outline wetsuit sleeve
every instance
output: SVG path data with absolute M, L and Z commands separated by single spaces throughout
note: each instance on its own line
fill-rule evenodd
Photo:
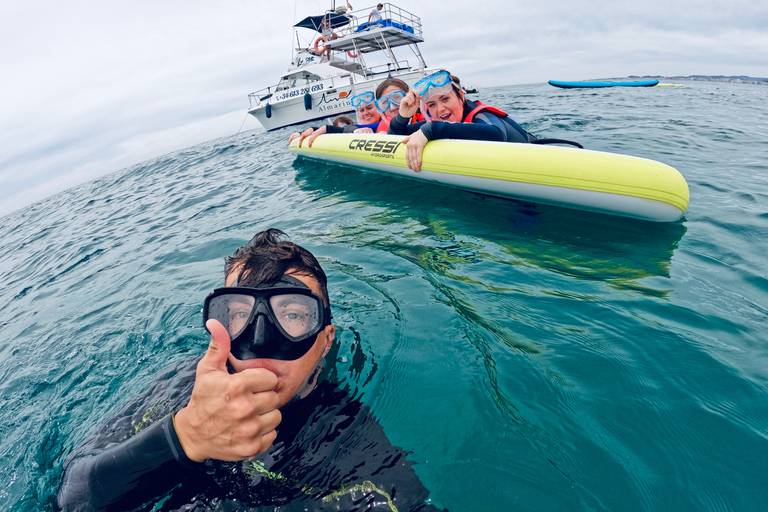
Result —
M 437 121 L 433 121 L 426 124 L 422 129 L 422 131 L 428 140 L 454 139 L 496 141 L 502 142 L 506 141 L 505 130 L 501 127 L 493 124 L 479 123 L 458 123 Z
M 356 125 L 347 125 L 339 127 L 331 125 L 326 125 L 326 134 L 335 134 L 352 133 L 359 127 Z
M 345 129 L 346 127 L 347 126 L 342 127 L 338 127 L 333 125 L 326 125 L 326 134 L 338 134 L 345 133 L 344 127 Z
M 119 412 L 98 428 L 66 457 L 57 497 L 58 506 L 64 510 L 127 510 L 161 496 L 193 471 L 185 469 L 196 464 L 188 461 L 178 440 L 170 413 L 187 405 L 194 383 L 196 366 L 201 356 L 195 356 L 169 367 L 155 378 L 146 392 L 133 399 Z
M 71 461 L 70 467 L 65 468 L 65 477 L 59 492 L 59 505 L 62 510 L 130 510 L 161 497 L 182 481 L 198 464 L 188 459 L 181 446 L 174 428 L 172 414 L 122 443 L 113 446 L 96 455 L 80 457 Z
M 389 134 L 404 135 L 409 135 L 420 129 L 424 122 L 409 124 L 411 118 L 403 118 L 399 113 L 391 120 L 388 131 Z

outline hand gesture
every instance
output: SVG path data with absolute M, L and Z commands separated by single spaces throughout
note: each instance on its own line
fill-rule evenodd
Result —
M 427 138 L 421 130 L 418 130 L 402 140 L 402 143 L 406 144 L 406 162 L 409 168 L 417 172 L 421 171 L 422 157 L 423 150 L 428 141 Z
M 415 115 L 419 108 L 420 97 L 418 93 L 415 89 L 411 89 L 403 98 L 400 103 L 399 112 L 400 116 L 406 119 L 408 119 Z
M 276 438 L 276 428 L 281 420 L 281 413 L 277 408 L 278 396 L 275 390 L 278 378 L 267 369 L 249 369 L 230 375 L 226 365 L 230 351 L 230 337 L 225 327 L 218 321 L 211 319 L 206 324 L 212 338 L 206 353 L 198 364 L 194 386 L 189 404 L 175 415 L 175 425 L 178 437 L 189 459 L 200 462 L 210 458 L 231 461 L 250 459 L 269 448 Z

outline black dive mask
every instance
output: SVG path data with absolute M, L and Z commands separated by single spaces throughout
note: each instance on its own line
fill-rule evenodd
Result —
M 228 330 L 231 340 L 231 353 L 240 360 L 260 358 L 283 360 L 296 360 L 306 354 L 314 344 L 319 332 L 329 325 L 331 320 L 330 308 L 326 306 L 322 299 L 298 279 L 285 275 L 276 283 L 254 287 L 230 287 L 218 288 L 205 299 L 203 311 L 204 325 L 208 319 L 216 319 Z

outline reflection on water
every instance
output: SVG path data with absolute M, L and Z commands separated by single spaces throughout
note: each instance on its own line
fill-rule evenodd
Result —
M 338 201 L 352 201 L 383 209 L 365 217 L 368 236 L 356 228 L 349 236 L 342 232 L 333 234 L 365 244 L 376 244 L 419 264 L 425 270 L 432 268 L 438 273 L 448 272 L 457 265 L 489 260 L 514 265 L 530 265 L 571 276 L 601 280 L 619 289 L 627 289 L 662 297 L 668 290 L 655 288 L 640 282 L 649 276 L 669 277 L 669 262 L 686 229 L 682 223 L 653 223 L 493 197 L 402 179 L 394 179 L 352 167 L 328 165 L 298 157 L 293 163 L 298 186 L 321 196 L 329 195 Z M 381 238 L 381 225 L 407 225 L 408 221 L 419 226 L 398 238 Z M 419 238 L 441 241 L 433 247 L 412 243 Z
M 326 165 L 298 157 L 293 163 L 299 188 L 356 210 L 360 222 L 356 224 L 335 226 L 327 236 L 330 241 L 401 259 L 417 268 L 432 300 L 443 304 L 446 310 L 433 312 L 427 321 L 412 312 L 418 302 L 398 303 L 398 296 L 375 285 L 382 280 L 359 269 L 334 268 L 368 283 L 389 306 L 379 302 L 376 307 L 391 311 L 392 321 L 407 326 L 408 336 L 424 342 L 417 333 L 424 330 L 457 346 L 471 347 L 483 367 L 482 386 L 502 418 L 568 481 L 582 470 L 582 464 L 572 458 L 570 446 L 531 420 L 524 401 L 511 386 L 505 367 L 510 355 L 499 350 L 503 346 L 535 361 L 545 379 L 563 390 L 575 386 L 570 377 L 548 361 L 546 354 L 552 350 L 552 341 L 540 338 L 543 331 L 556 337 L 599 347 L 601 335 L 593 328 L 595 311 L 604 307 L 607 293 L 661 299 L 669 293 L 669 268 L 674 252 L 686 231 L 682 223 L 658 224 L 497 198 L 401 179 L 393 179 L 350 167 Z M 380 368 L 392 376 L 402 371 L 391 349 L 386 357 L 378 346 L 379 361 L 356 347 L 351 375 L 365 374 L 367 383 Z M 396 345 L 401 354 L 419 350 L 406 342 Z M 351 307 L 370 331 L 371 321 L 360 317 L 362 302 Z M 381 402 L 377 410 L 385 414 L 398 404 Z M 402 279 L 407 272 L 398 271 L 388 279 Z M 353 346 L 360 346 L 357 329 Z M 618 327 L 607 325 L 604 329 L 617 332 Z

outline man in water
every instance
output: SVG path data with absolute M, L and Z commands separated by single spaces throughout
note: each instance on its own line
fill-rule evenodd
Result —
M 282 510 L 435 510 L 403 450 L 392 446 L 368 409 L 327 381 L 317 381 L 336 334 L 331 319 L 326 275 L 311 252 L 284 239 L 282 231 L 271 229 L 258 234 L 225 262 L 225 285 L 206 297 L 202 313 L 211 338 L 206 354 L 180 364 L 157 378 L 149 389 L 66 458 L 57 503 L 62 510 L 142 510 L 278 508 Z

